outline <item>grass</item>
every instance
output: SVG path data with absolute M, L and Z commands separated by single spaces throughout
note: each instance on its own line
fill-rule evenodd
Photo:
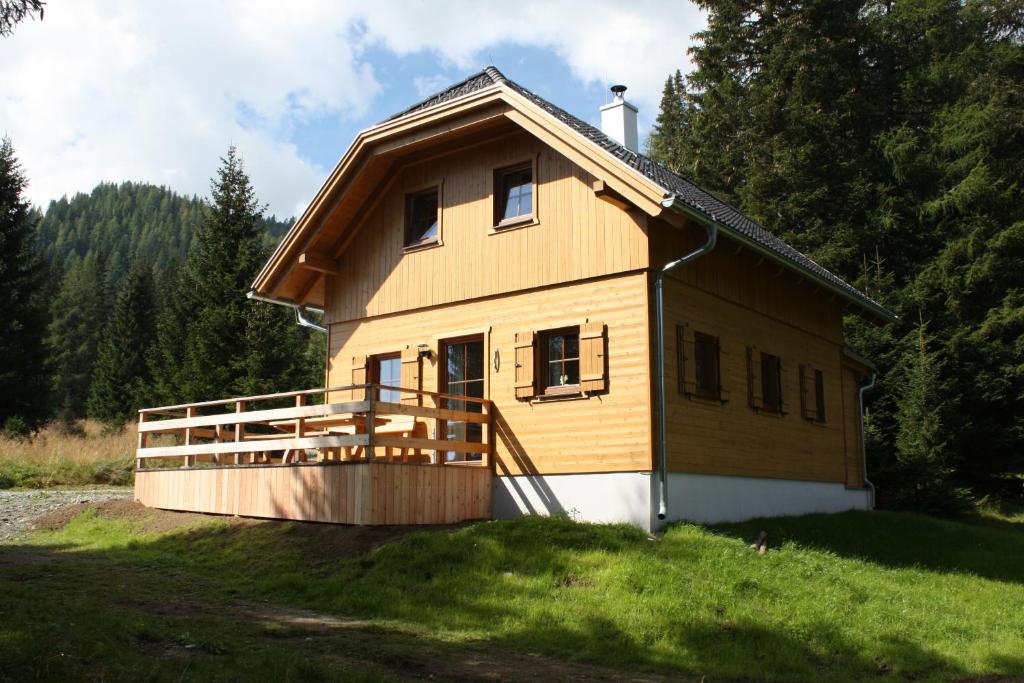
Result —
M 0 434 L 0 488 L 45 488 L 65 486 L 103 485 L 130 485 L 133 481 L 134 453 L 137 439 L 134 427 L 129 427 L 120 432 L 112 433 L 104 429 L 100 423 L 87 420 L 77 424 L 78 429 L 74 433 L 57 425 L 48 426 L 29 439 L 19 439 Z
M 1024 526 L 1018 521 L 991 518 L 983 523 L 944 521 L 916 515 L 878 512 L 792 518 L 713 528 L 676 524 L 656 541 L 630 527 L 585 525 L 562 519 L 531 518 L 412 533 L 368 553 L 336 545 L 336 536 L 365 533 L 351 528 L 280 523 L 244 524 L 193 516 L 189 526 L 154 532 L 145 516 L 114 520 L 88 510 L 59 531 L 35 534 L 22 545 L 0 549 L 0 679 L 70 678 L 178 680 L 187 666 L 187 678 L 368 679 L 420 677 L 442 661 L 535 655 L 560 661 L 677 676 L 788 681 L 953 680 L 984 675 L 1024 677 Z M 299 609 L 367 622 L 341 632 L 303 629 L 265 615 Z M 772 550 L 760 557 L 746 546 L 759 529 L 767 529 Z M 533 659 L 525 657 L 509 668 L 521 674 Z M 252 604 L 265 616 L 251 616 Z

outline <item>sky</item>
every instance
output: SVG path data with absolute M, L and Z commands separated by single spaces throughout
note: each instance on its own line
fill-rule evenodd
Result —
M 208 196 L 211 177 L 229 145 L 238 147 L 259 198 L 280 218 L 300 215 L 358 132 L 492 63 L 510 78 L 596 126 L 611 83 L 627 84 L 626 98 L 638 106 L 641 140 L 653 124 L 665 78 L 677 69 L 688 72 L 691 36 L 706 24 L 702 13 L 689 2 L 592 0 L 502 3 L 479 0 L 292 0 L 286 3 L 257 0 L 157 1 L 50 0 L 43 21 L 27 20 L 0 42 L 0 135 L 10 136 L 29 181 L 28 198 L 42 209 L 53 199 L 89 191 L 101 182 L 137 181 L 165 185 L 181 193 Z

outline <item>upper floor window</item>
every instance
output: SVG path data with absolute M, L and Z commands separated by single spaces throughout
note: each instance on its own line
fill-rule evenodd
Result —
M 543 393 L 559 393 L 569 391 L 580 391 L 580 336 L 578 327 L 559 330 L 550 331 L 541 334 L 540 346 L 541 356 L 540 363 L 542 388 Z
M 824 372 L 810 364 L 801 364 L 800 369 L 800 378 L 801 406 L 803 417 L 809 420 L 821 423 L 826 421 L 824 386 Z
M 439 191 L 437 187 L 407 195 L 405 211 L 405 247 L 417 246 L 437 242 L 439 238 Z
M 533 172 L 532 165 L 526 165 L 500 170 L 495 173 L 495 211 L 494 222 L 496 226 L 529 218 L 533 216 Z
M 783 406 L 782 389 L 782 379 L 781 360 L 779 356 L 762 352 L 760 355 L 762 395 L 761 409 L 767 412 L 782 413 Z

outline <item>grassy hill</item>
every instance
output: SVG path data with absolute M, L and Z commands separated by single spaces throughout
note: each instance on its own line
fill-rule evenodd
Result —
M 1024 676 L 1024 520 L 944 521 L 916 515 L 878 512 L 782 519 L 713 528 L 678 524 L 656 539 L 629 527 L 578 524 L 564 519 L 527 519 L 418 531 L 248 521 L 151 511 L 124 503 L 107 503 L 69 520 L 68 515 L 16 546 L 0 546 L 0 677 L 125 679 L 218 678 L 330 679 L 489 678 L 526 681 L 537 677 L 612 680 L 640 670 L 646 678 L 786 681 L 951 680 Z M 772 550 L 762 557 L 748 548 L 749 539 L 766 529 Z

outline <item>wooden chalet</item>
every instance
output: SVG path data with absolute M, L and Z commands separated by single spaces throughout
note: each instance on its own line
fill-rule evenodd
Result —
M 863 458 L 861 395 L 872 379 L 870 364 L 844 349 L 842 317 L 848 311 L 882 323 L 891 316 L 878 304 L 694 184 L 637 152 L 636 111 L 619 89 L 601 112 L 602 130 L 578 119 L 489 68 L 360 133 L 253 283 L 252 298 L 321 313 L 329 345 L 325 389 L 142 410 L 135 496 L 146 505 L 179 510 L 361 524 L 429 524 L 536 513 L 656 527 L 664 520 L 724 521 L 766 515 L 867 508 L 873 504 Z

